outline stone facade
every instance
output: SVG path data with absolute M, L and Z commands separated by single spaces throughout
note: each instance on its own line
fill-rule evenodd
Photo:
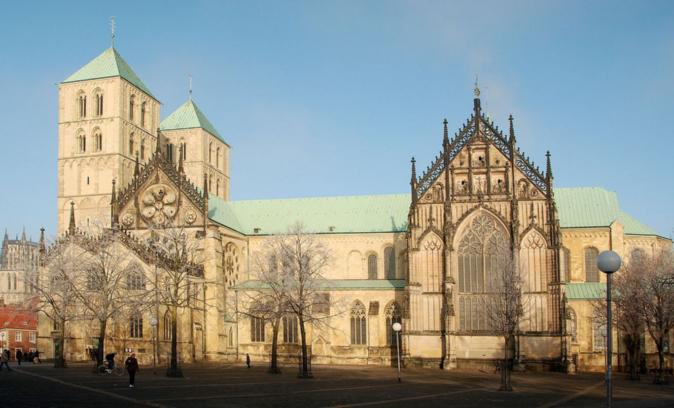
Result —
M 39 244 L 27 238 L 24 230 L 20 238 L 17 236 L 15 240 L 10 240 L 7 232 L 5 232 L 0 253 L 0 303 L 7 304 L 22 304 L 29 300 L 34 294 L 34 289 L 30 283 L 35 276 L 38 268 L 39 256 Z
M 92 222 L 136 238 L 125 244 L 150 279 L 155 268 L 151 257 L 143 256 L 144 246 L 154 225 L 179 226 L 198 244 L 204 274 L 194 281 L 203 303 L 180 309 L 179 338 L 182 360 L 243 360 L 248 353 L 256 361 L 269 359 L 272 332 L 268 322 L 256 320 L 246 300 L 255 288 L 254 258 L 270 236 L 282 232 L 295 221 L 306 221 L 318 240 L 330 250 L 332 261 L 324 273 L 329 283 L 324 290 L 331 304 L 329 323 L 321 327 L 309 327 L 307 339 L 314 364 L 391 364 L 395 358 L 395 338 L 390 330 L 391 322 L 402 322 L 402 354 L 406 364 L 449 368 L 492 365 L 503 353 L 503 340 L 488 330 L 481 315 L 480 300 L 488 292 L 497 248 L 511 254 L 521 274 L 526 305 L 515 352 L 520 360 L 531 367 L 548 369 L 559 366 L 564 359 L 573 357 L 580 369 L 591 369 L 603 364 L 587 334 L 592 322 L 590 299 L 566 299 L 567 286 L 605 279 L 586 270 L 595 252 L 612 248 L 624 257 L 637 248 L 652 252 L 672 244 L 615 208 L 603 219 L 576 216 L 591 212 L 579 200 L 598 194 L 612 198 L 611 193 L 598 189 L 565 191 L 554 189 L 550 154 L 543 172 L 518 149 L 512 116 L 507 137 L 482 114 L 479 97 L 474 98 L 472 115 L 451 141 L 445 120 L 441 152 L 419 178 L 413 162 L 410 194 L 402 195 L 232 202 L 229 198 L 229 147 L 190 100 L 180 108 L 181 116 L 159 124 L 159 104 L 152 96 L 122 76 L 98 78 L 93 74 L 60 86 L 59 147 L 59 233 L 84 234 Z M 129 338 L 126 317 L 111 325 L 110 347 L 117 350 L 134 349 L 143 363 L 152 361 L 153 335 L 147 322 L 157 316 L 159 357 L 167 353 L 165 310 L 157 307 L 144 312 L 142 336 Z M 86 359 L 95 330 L 84 321 L 73 326 L 66 345 L 67 359 Z M 285 319 L 280 331 L 280 359 L 296 363 L 299 351 L 296 321 Z M 81 95 L 93 98 L 103 92 L 105 103 L 101 116 L 80 115 Z M 48 355 L 53 352 L 53 323 L 41 317 L 39 328 L 40 347 Z M 82 150 L 80 135 L 95 135 L 100 130 L 104 136 L 101 150 Z M 143 127 L 126 109 L 145 101 L 148 120 Z M 573 324 L 575 335 L 566 329 Z

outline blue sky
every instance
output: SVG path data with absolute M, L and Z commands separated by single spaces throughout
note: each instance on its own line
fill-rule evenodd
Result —
M 507 115 L 513 113 L 520 148 L 543 168 L 547 149 L 551 150 L 556 186 L 600 186 L 618 192 L 622 208 L 668 237 L 674 230 L 674 166 L 671 156 L 674 151 L 674 4 L 670 1 L 529 1 L 462 2 L 418 1 L 376 1 L 124 2 L 16 2 L 4 6 L 0 27 L 0 101 L 1 175 L 0 226 L 19 233 L 23 225 L 34 238 L 42 224 L 53 233 L 56 224 L 57 84 L 110 45 L 109 17 L 117 17 L 117 49 L 162 103 L 163 118 L 187 99 L 188 74 L 193 75 L 194 99 L 231 146 L 232 199 L 408 192 L 410 156 L 415 156 L 422 170 L 441 149 L 443 117 L 455 131 L 471 113 L 474 75 L 479 74 L 483 108 L 501 128 L 507 128 Z

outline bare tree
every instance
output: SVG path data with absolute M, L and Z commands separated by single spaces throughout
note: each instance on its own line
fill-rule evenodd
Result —
M 198 239 L 190 236 L 189 231 L 181 227 L 166 226 L 168 227 L 153 229 L 153 237 L 150 244 L 156 252 L 156 258 L 159 269 L 155 290 L 159 304 L 165 306 L 169 312 L 171 320 L 171 351 L 169 368 L 167 370 L 167 376 L 174 377 L 182 377 L 182 372 L 178 364 L 177 336 L 179 309 L 194 306 L 198 302 L 202 302 L 205 308 L 205 299 L 200 299 L 198 288 L 204 276 L 202 255 Z
M 278 336 L 281 320 L 289 313 L 288 296 L 289 288 L 284 273 L 280 273 L 278 260 L 279 250 L 283 244 L 283 238 L 274 236 L 269 238 L 262 249 L 255 253 L 253 261 L 254 268 L 253 273 L 260 284 L 253 292 L 247 292 L 248 300 L 244 306 L 245 314 L 263 321 L 269 321 L 272 327 L 272 345 L 269 372 L 274 373 L 281 373 L 278 364 Z
M 323 275 L 324 270 L 329 263 L 331 258 L 329 250 L 318 240 L 316 235 L 307 233 L 302 224 L 296 223 L 288 229 L 286 234 L 274 237 L 269 243 L 270 247 L 269 252 L 273 254 L 279 266 L 279 273 L 275 281 L 280 283 L 279 290 L 285 293 L 283 299 L 285 306 L 280 311 L 288 310 L 297 317 L 300 331 L 302 359 L 300 376 L 306 378 L 310 377 L 306 333 L 307 325 L 317 325 L 325 321 L 330 315 L 325 313 L 325 295 L 326 280 Z
M 144 272 L 140 266 L 132 262 L 131 251 L 123 245 L 118 236 L 122 232 L 107 230 L 94 238 L 85 235 L 73 237 L 75 245 L 81 246 L 84 250 L 80 259 L 79 266 L 73 270 L 70 276 L 71 287 L 74 295 L 86 315 L 98 323 L 98 333 L 97 366 L 102 365 L 108 324 L 111 319 L 124 316 L 124 312 L 141 310 L 146 306 L 144 284 L 137 287 L 129 287 L 135 279 L 144 279 Z
M 76 319 L 78 310 L 74 303 L 75 297 L 71 277 L 79 264 L 79 260 L 85 251 L 78 246 L 74 245 L 67 238 L 53 244 L 45 254 L 43 273 L 39 275 L 30 283 L 37 294 L 39 299 L 35 309 L 49 318 L 54 324 L 53 332 L 57 332 L 59 347 L 55 349 L 54 367 L 66 367 L 64 352 L 66 344 L 68 324 Z
M 671 249 L 656 252 L 653 256 L 643 255 L 638 258 L 636 267 L 639 271 L 644 293 L 640 303 L 631 307 L 640 306 L 647 331 L 654 342 L 658 353 L 658 374 L 655 379 L 656 383 L 661 384 L 665 382 L 664 357 L 666 343 L 670 332 L 674 327 L 674 254 Z
M 501 368 L 501 380 L 500 391 L 512 391 L 510 374 L 513 356 L 511 350 L 514 346 L 520 323 L 524 314 L 521 279 L 515 262 L 508 250 L 499 250 L 495 256 L 497 273 L 490 282 L 491 290 L 484 298 L 486 317 L 488 327 L 504 339 L 504 357 Z
M 615 309 L 612 320 L 616 328 L 622 333 L 627 350 L 629 373 L 629 379 L 634 380 L 639 380 L 639 367 L 642 348 L 641 337 L 645 330 L 643 310 L 636 305 L 644 304 L 647 295 L 642 281 L 643 261 L 642 257 L 633 256 L 629 263 L 624 264 L 622 269 L 613 276 L 612 292 L 612 298 Z M 593 303 L 594 315 L 606 322 L 607 318 L 606 299 Z

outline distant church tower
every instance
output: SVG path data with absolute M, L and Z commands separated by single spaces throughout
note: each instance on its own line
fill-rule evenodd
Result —
M 127 185 L 133 176 L 137 159 L 141 164 L 149 159 L 155 149 L 160 118 L 160 103 L 115 49 L 111 47 L 59 84 L 58 149 L 58 232 L 63 233 L 68 227 L 71 201 L 73 202 L 78 229 L 98 225 L 105 227 L 110 226 L 110 205 L 113 179 L 118 188 Z

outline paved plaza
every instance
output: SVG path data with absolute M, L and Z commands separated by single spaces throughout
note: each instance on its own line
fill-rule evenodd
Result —
M 419 369 L 404 369 L 402 382 L 398 384 L 395 369 L 380 367 L 314 367 L 314 379 L 298 379 L 296 367 L 286 367 L 281 375 L 269 375 L 263 367 L 246 368 L 232 365 L 200 365 L 184 367 L 185 377 L 180 379 L 164 377 L 160 371 L 154 376 L 152 368 L 143 368 L 137 377 L 137 388 L 129 389 L 126 376 L 91 374 L 91 367 L 75 366 L 64 369 L 56 369 L 47 364 L 37 365 L 26 365 L 11 372 L 0 371 L 1 396 L 0 407 L 255 407 L 394 407 L 413 406 L 436 407 L 603 407 L 604 383 L 601 374 L 585 374 L 570 376 L 557 373 L 517 373 L 513 375 L 514 393 L 497 392 L 499 375 L 492 373 Z M 615 407 L 674 407 L 674 385 L 658 386 L 652 384 L 646 379 L 638 383 L 626 381 L 619 373 L 615 382 Z

